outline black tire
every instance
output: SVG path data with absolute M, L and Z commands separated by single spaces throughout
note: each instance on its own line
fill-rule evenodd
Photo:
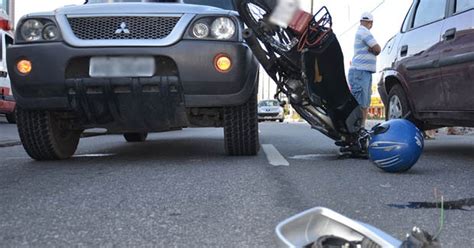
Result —
M 228 156 L 256 156 L 260 148 L 258 128 L 257 105 L 257 95 L 255 92 L 247 102 L 239 106 L 225 107 L 224 112 L 224 129 L 225 149 Z
M 282 123 L 284 122 L 284 119 L 280 119 L 279 122 Z
M 398 85 L 393 86 L 389 93 L 388 100 L 388 105 L 386 108 L 386 118 L 387 120 L 394 119 L 400 119 L 406 117 L 410 119 L 411 115 L 411 110 L 405 93 L 402 87 L 403 86 L 396 84 Z
M 420 130 L 425 130 L 425 128 L 421 121 L 415 119 L 414 117 L 405 92 L 401 85 L 397 84 L 398 85 L 393 86 L 389 93 L 388 100 L 388 105 L 386 108 L 386 120 L 395 119 L 399 119 L 404 118 L 410 121 L 416 125 Z M 397 97 L 399 100 L 400 114 L 395 114 L 394 116 L 393 111 L 392 106 Z
M 21 141 L 25 150 L 31 158 L 39 161 L 56 160 L 69 159 L 75 152 L 79 142 L 82 131 L 66 129 L 68 123 L 58 117 L 56 113 L 47 111 L 34 111 L 17 109 L 17 115 L 16 116 L 18 129 Z
M 135 143 L 136 142 L 142 142 L 146 141 L 148 134 L 149 133 L 128 133 L 124 134 L 124 137 L 127 142 Z
M 4 115 L 6 116 L 6 118 L 7 122 L 11 124 L 16 124 L 16 118 L 15 113 L 11 113 L 9 114 Z

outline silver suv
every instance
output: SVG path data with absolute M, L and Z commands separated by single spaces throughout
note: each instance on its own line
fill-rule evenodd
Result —
M 53 12 L 27 15 L 21 19 L 17 27 L 15 44 L 9 47 L 8 54 L 9 69 L 18 108 L 17 112 L 19 132 L 25 149 L 31 157 L 37 160 L 67 159 L 75 153 L 82 131 L 89 128 L 105 128 L 110 133 L 123 134 L 128 142 L 144 142 L 149 132 L 160 132 L 188 127 L 224 127 L 226 152 L 230 155 L 255 155 L 259 148 L 256 91 L 258 64 L 241 36 L 242 24 L 231 0 L 212 1 L 206 0 L 153 1 L 114 0 L 90 0 L 85 5 L 64 7 Z

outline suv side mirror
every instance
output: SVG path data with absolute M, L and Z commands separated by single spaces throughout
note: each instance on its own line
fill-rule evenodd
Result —
M 285 107 L 287 104 L 287 102 L 283 100 L 283 101 L 280 102 L 280 106 L 283 107 Z
M 400 247 L 402 242 L 374 227 L 367 224 L 350 219 L 327 208 L 314 208 L 299 214 L 288 219 L 279 224 L 276 229 L 276 233 L 279 243 L 279 247 L 328 247 L 332 244 L 341 242 L 346 243 L 350 242 L 370 244 L 374 247 L 388 247 L 393 248 Z M 319 243 L 319 246 L 314 245 Z M 339 245 L 333 247 L 340 247 Z

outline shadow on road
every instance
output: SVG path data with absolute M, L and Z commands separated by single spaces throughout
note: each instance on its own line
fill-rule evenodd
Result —
M 425 146 L 424 155 L 427 156 L 433 156 L 449 158 L 464 159 L 474 159 L 474 144 L 469 144 L 458 142 L 451 142 L 448 144 L 432 144 L 434 145 L 429 144 Z
M 102 167 L 125 167 L 134 166 L 161 167 L 198 164 L 215 164 L 217 166 L 223 163 L 232 163 L 232 161 L 239 161 L 256 158 L 252 157 L 243 158 L 226 156 L 222 137 L 185 137 L 165 138 L 153 136 L 150 140 L 142 143 L 129 143 L 118 141 L 115 137 L 112 143 L 102 143 L 101 140 L 112 136 L 104 136 L 84 139 L 81 142 L 88 145 L 81 147 L 73 158 L 62 161 L 47 161 L 41 162 L 21 159 L 28 168 L 35 167 L 39 167 L 42 169 L 63 167 L 66 168 L 96 168 L 92 170 Z

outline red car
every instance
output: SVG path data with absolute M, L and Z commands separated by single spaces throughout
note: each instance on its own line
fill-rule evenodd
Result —
M 12 95 L 10 93 L 10 89 L 8 88 L 0 87 L 0 114 L 5 114 L 6 118 L 9 123 L 14 123 L 16 122 L 15 117 L 14 110 L 15 112 L 15 102 Z
M 413 121 L 421 128 L 425 130 L 445 126 L 474 126 L 474 100 L 472 88 L 474 80 L 474 0 L 414 0 L 399 33 L 387 43 L 381 55 L 380 63 L 382 74 L 378 87 L 381 96 L 386 107 L 386 115 L 388 119 L 407 117 Z
M 8 45 L 13 43 L 13 38 L 6 32 L 0 30 L 0 64 L 0 113 L 5 115 L 9 123 L 15 123 L 15 101 L 11 92 L 9 75 L 8 75 L 6 63 L 6 48 Z

